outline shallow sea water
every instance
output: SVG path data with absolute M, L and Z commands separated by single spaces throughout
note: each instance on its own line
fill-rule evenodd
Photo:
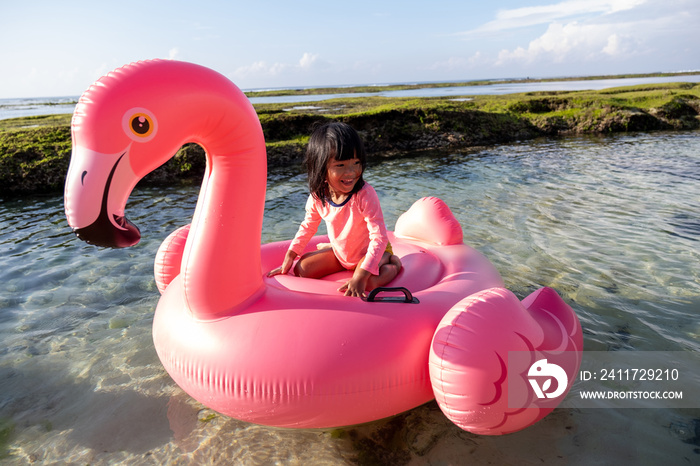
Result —
M 127 206 L 127 214 L 142 230 L 142 240 L 135 248 L 105 251 L 79 242 L 67 227 L 61 196 L 1 201 L 0 212 L 0 462 L 8 464 L 304 464 L 647 464 L 698 464 L 700 460 L 700 409 L 582 409 L 567 403 L 534 426 L 509 436 L 485 437 L 461 431 L 447 420 L 434 402 L 386 420 L 341 429 L 289 430 L 256 426 L 218 415 L 190 398 L 173 383 L 160 364 L 151 341 L 152 314 L 159 296 L 153 278 L 153 257 L 167 233 L 190 220 L 199 188 L 186 188 L 137 188 Z M 486 255 L 503 275 L 507 287 L 521 297 L 542 286 L 553 286 L 576 311 L 584 328 L 584 346 L 586 351 L 700 351 L 700 133 L 682 132 L 537 140 L 450 154 L 435 154 L 384 160 L 369 167 L 366 178 L 379 193 L 388 227 L 418 198 L 431 194 L 446 201 L 463 226 L 465 241 Z M 291 238 L 301 220 L 306 192 L 304 174 L 276 170 L 269 174 L 262 242 Z
M 648 77 L 562 81 L 511 83 L 500 83 L 485 85 L 438 87 L 429 87 L 407 90 L 385 91 L 380 88 L 386 84 L 378 85 L 377 92 L 353 93 L 343 92 L 343 87 L 337 87 L 338 92 L 333 94 L 299 95 L 250 97 L 250 101 L 255 104 L 316 102 L 329 99 L 379 96 L 388 97 L 453 97 L 460 98 L 464 96 L 483 95 L 494 95 L 546 91 L 598 90 L 613 87 L 676 82 L 700 82 L 700 74 L 692 75 L 664 77 Z M 79 96 L 66 96 L 62 97 L 22 98 L 0 99 L 0 120 L 4 119 L 31 116 L 41 116 L 51 114 L 72 113 Z

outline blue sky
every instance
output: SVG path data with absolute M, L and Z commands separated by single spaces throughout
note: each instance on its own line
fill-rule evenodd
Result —
M 468 80 L 489 78 L 573 76 L 700 69 L 700 1 L 692 0 L 547 0 L 365 1 L 268 1 L 264 0 L 234 1 L 142 1 L 0 0 L 0 98 L 78 95 L 102 74 L 129 62 L 150 58 L 172 58 L 205 65 L 223 73 L 243 89 L 377 83 Z

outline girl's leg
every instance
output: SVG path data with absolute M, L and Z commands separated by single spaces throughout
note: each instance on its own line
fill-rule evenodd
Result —
M 299 259 L 294 268 L 295 275 L 307 278 L 320 278 L 340 271 L 345 270 L 336 257 L 331 248 L 327 248 L 306 253 Z
M 379 275 L 372 275 L 369 279 L 367 285 L 367 290 L 370 291 L 378 287 L 386 285 L 396 277 L 400 271 L 402 266 L 399 257 L 388 252 L 385 252 L 382 257 L 379 264 Z

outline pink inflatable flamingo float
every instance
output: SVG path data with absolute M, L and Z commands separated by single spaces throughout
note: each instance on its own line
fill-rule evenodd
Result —
M 101 78 L 83 94 L 75 110 L 72 125 L 73 151 L 65 189 L 65 208 L 68 221 L 78 237 L 92 244 L 114 247 L 128 247 L 139 241 L 139 231 L 123 213 L 130 193 L 140 178 L 167 161 L 185 142 L 199 143 L 207 152 L 207 168 L 191 225 L 170 234 L 157 254 L 155 272 L 162 295 L 154 315 L 153 340 L 160 359 L 173 380 L 197 400 L 219 412 L 246 421 L 273 426 L 306 428 L 351 425 L 395 415 L 436 398 L 446 415 L 464 429 L 486 434 L 515 432 L 543 418 L 566 394 L 577 372 L 582 346 L 581 327 L 574 313 L 553 290 L 543 288 L 521 302 L 507 290 L 491 262 L 462 242 L 462 229 L 446 205 L 437 198 L 422 198 L 400 217 L 390 239 L 405 268 L 391 285 L 401 288 L 399 295 L 381 292 L 366 301 L 345 297 L 336 290 L 344 272 L 319 281 L 291 276 L 266 277 L 266 272 L 280 264 L 289 242 L 260 245 L 266 186 L 266 155 L 264 138 L 257 115 L 243 93 L 224 76 L 201 66 L 181 62 L 156 60 L 129 64 Z M 526 360 L 512 370 L 509 352 L 523 352 Z M 566 377 L 548 371 L 553 365 L 564 369 Z M 533 387 L 551 398 L 538 399 L 533 393 Z M 309 248 L 326 239 L 318 236 Z

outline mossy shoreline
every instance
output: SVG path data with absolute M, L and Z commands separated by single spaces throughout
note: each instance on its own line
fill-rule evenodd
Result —
M 679 82 L 614 88 L 597 91 L 562 91 L 499 95 L 469 96 L 465 87 L 465 97 L 403 98 L 363 97 L 325 100 L 296 106 L 292 104 L 255 104 L 267 142 L 268 164 L 272 167 L 299 167 L 311 128 L 318 123 L 329 120 L 344 121 L 356 128 L 363 138 L 371 158 L 393 157 L 429 150 L 459 151 L 470 148 L 550 136 L 665 130 L 690 130 L 700 128 L 700 84 Z M 0 120 L 0 198 L 61 192 L 70 159 L 70 115 L 45 116 Z M 143 184 L 171 184 L 200 182 L 206 160 L 201 146 L 185 145 L 171 160 L 144 179 Z

